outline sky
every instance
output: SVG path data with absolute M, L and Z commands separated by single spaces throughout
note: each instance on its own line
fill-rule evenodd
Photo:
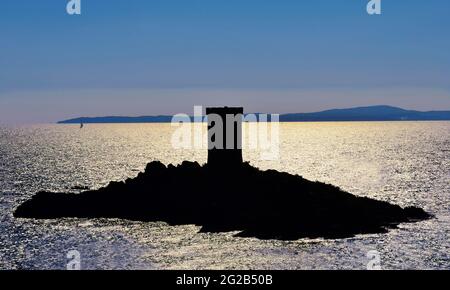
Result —
M 193 113 L 193 106 L 244 106 L 246 112 L 286 113 L 319 111 L 324 109 L 386 104 L 420 110 L 450 110 L 450 0 L 382 0 L 382 15 L 368 15 L 366 11 L 367 0 L 81 0 L 81 15 L 67 15 L 66 9 L 67 0 L 2 0 L 0 22 L 0 123 L 43 123 L 84 116 L 126 115 L 130 116 L 187 113 Z

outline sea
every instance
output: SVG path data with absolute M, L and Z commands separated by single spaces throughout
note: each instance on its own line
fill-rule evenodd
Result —
M 236 232 L 224 233 L 199 233 L 199 227 L 194 225 L 170 226 L 163 222 L 142 222 L 114 219 L 60 219 L 48 220 L 18 219 L 13 217 L 14 208 L 40 191 L 73 192 L 104 187 L 110 182 L 135 177 L 149 162 L 158 160 L 166 164 L 179 164 L 185 160 L 206 163 L 208 150 L 199 148 L 174 148 L 173 139 L 175 128 L 170 124 L 86 124 L 81 129 L 79 124 L 67 125 L 47 124 L 14 126 L 0 124 L 0 269 L 66 269 L 76 261 L 81 269 L 356 269 L 361 270 L 373 268 L 374 262 L 380 269 L 450 269 L 450 122 L 327 122 L 281 123 L 279 127 L 279 156 L 265 161 L 257 149 L 243 149 L 244 159 L 260 169 L 274 169 L 300 175 L 305 178 L 335 185 L 353 194 L 390 202 L 402 206 L 417 206 L 434 215 L 433 219 L 415 223 L 401 224 L 387 233 L 363 235 L 342 239 L 302 239 L 294 241 L 265 240 L 235 237 Z

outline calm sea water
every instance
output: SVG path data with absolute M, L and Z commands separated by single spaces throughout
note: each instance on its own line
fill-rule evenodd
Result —
M 107 185 L 111 180 L 121 180 L 135 176 L 152 160 L 176 164 L 186 160 L 206 162 L 206 152 L 202 150 L 173 150 L 170 141 L 174 129 L 168 124 L 87 125 L 81 131 L 78 125 L 42 125 L 0 128 L 0 269 L 66 269 L 67 251 L 78 250 L 81 255 L 81 268 L 89 269 L 365 269 L 369 259 L 365 256 L 369 250 L 379 251 L 382 269 L 450 269 L 450 216 L 449 212 L 450 190 L 450 122 L 341 122 L 337 123 L 290 123 L 280 125 L 280 160 L 262 162 L 258 151 L 244 151 L 244 158 L 262 169 L 275 169 L 301 175 L 308 179 L 331 183 L 357 195 L 366 196 L 406 206 L 418 206 L 436 215 L 436 219 L 412 224 L 404 224 L 386 234 L 363 235 L 348 239 L 332 240 L 265 241 L 233 237 L 233 233 L 215 234 L 199 234 L 196 226 L 170 227 L 163 223 L 146 223 L 117 220 L 106 220 L 67 219 L 40 221 L 12 218 L 13 209 L 40 190 L 77 192 L 72 187 L 84 186 L 94 189 Z

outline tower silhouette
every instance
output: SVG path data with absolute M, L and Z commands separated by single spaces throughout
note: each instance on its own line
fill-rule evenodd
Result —
M 242 163 L 243 162 L 242 153 L 242 131 L 243 107 L 215 107 L 213 108 L 206 108 L 206 114 L 208 118 L 208 165 L 219 168 L 229 168 Z

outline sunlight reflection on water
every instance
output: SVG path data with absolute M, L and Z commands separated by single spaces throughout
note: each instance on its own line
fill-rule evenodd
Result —
M 173 129 L 169 124 L 123 124 L 99 125 L 87 124 L 81 131 L 78 125 L 42 125 L 0 128 L 0 269 L 18 268 L 31 269 L 45 268 L 64 269 L 67 262 L 66 253 L 74 248 L 81 252 L 83 269 L 225 269 L 366 269 L 366 251 L 377 250 L 381 253 L 381 267 L 391 269 L 450 268 L 449 217 L 450 185 L 450 122 L 341 122 L 337 123 L 286 123 L 280 125 L 280 159 L 275 161 L 261 161 L 259 152 L 244 150 L 244 159 L 263 169 L 275 169 L 301 175 L 308 179 L 334 184 L 354 194 L 368 196 L 406 206 L 419 206 L 436 215 L 438 219 L 412 224 L 404 224 L 386 234 L 360 236 L 341 240 L 303 240 L 288 242 L 234 238 L 233 233 L 213 234 L 197 234 L 198 227 L 188 226 L 169 227 L 163 223 L 145 223 L 115 220 L 96 220 L 68 219 L 47 221 L 17 220 L 12 217 L 13 210 L 21 202 L 39 190 L 62 191 L 78 191 L 74 188 L 99 188 L 114 180 L 123 180 L 137 175 L 150 161 L 159 160 L 165 163 L 180 163 L 184 160 L 206 162 L 206 150 L 173 150 L 170 142 Z

